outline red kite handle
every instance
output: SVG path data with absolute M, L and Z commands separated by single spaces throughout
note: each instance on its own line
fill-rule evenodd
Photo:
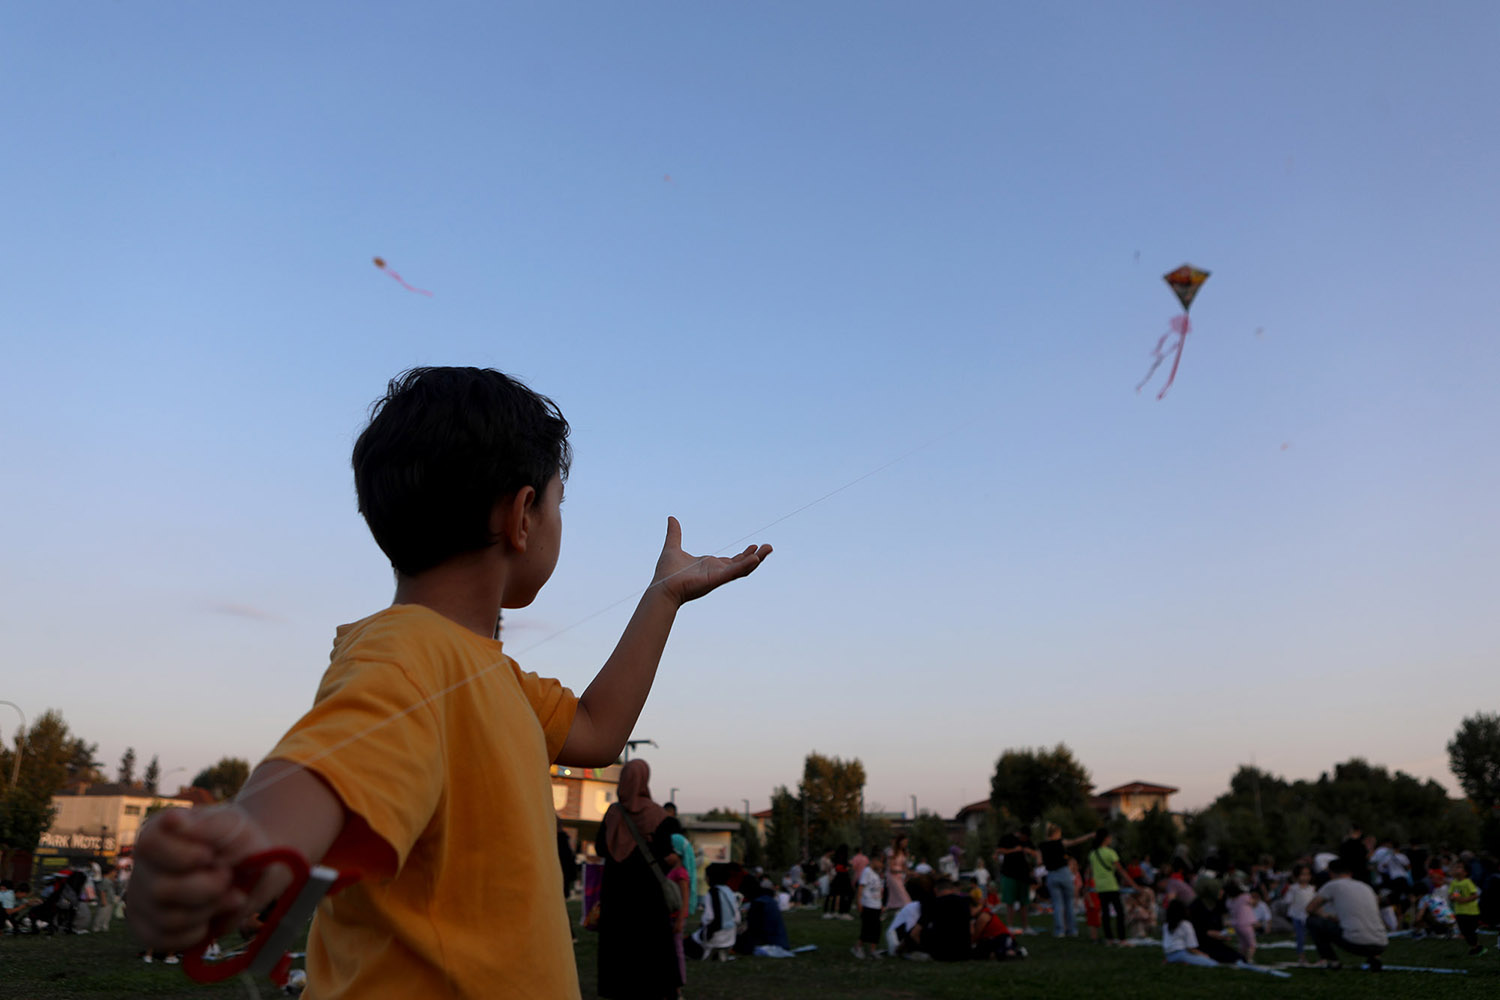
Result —
M 309 866 L 305 858 L 295 849 L 282 847 L 269 849 L 245 859 L 235 868 L 233 885 L 246 893 L 253 889 L 266 869 L 277 864 L 284 865 L 292 874 L 292 881 L 282 892 L 264 925 L 241 954 L 227 960 L 211 963 L 204 960 L 204 953 L 215 937 L 212 933 L 183 957 L 183 968 L 192 979 L 201 983 L 214 983 L 230 978 L 248 969 L 268 942 L 273 938 L 281 921 L 296 903 L 309 877 Z M 281 961 L 277 967 L 288 963 Z

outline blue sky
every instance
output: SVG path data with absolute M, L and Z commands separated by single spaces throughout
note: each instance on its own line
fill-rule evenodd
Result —
M 558 574 L 533 607 L 511 617 L 507 645 L 527 665 L 583 689 L 623 625 L 631 603 L 588 617 L 647 583 L 668 513 L 682 518 L 689 549 L 716 549 L 903 455 L 901 461 L 756 536 L 778 551 L 752 580 L 684 611 L 637 735 L 656 739 L 655 782 L 691 809 L 766 799 L 812 749 L 865 761 L 871 803 L 952 810 L 986 795 L 994 758 L 1006 747 L 1068 742 L 1103 786 L 1139 778 L 1183 787 L 1182 806 L 1205 804 L 1242 761 L 1305 777 L 1355 755 L 1451 783 L 1443 747 L 1464 715 L 1496 708 L 1497 427 L 1500 122 L 1492 4 L 861 4 L 240 6 L 106 3 L 12 7 L 0 27 L 6 154 L 0 158 L 0 330 L 10 371 L 0 438 L 2 697 L 35 714 L 54 706 L 114 764 L 126 745 L 188 775 L 225 753 L 257 759 L 311 700 L 334 628 L 390 601 L 390 573 L 355 512 L 347 453 L 385 379 L 417 363 L 493 364 L 556 398 L 576 431 Z M 1176 383 L 1163 401 L 1133 390 L 1176 305 L 1159 275 L 1185 261 L 1210 269 Z M 371 265 L 375 254 L 433 297 L 411 295 Z

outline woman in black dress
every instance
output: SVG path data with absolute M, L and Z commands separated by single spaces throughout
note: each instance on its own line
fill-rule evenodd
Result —
M 649 768 L 642 759 L 627 762 L 619 775 L 618 800 L 605 813 L 602 832 L 605 860 L 600 902 L 598 967 L 598 995 L 611 1000 L 671 1000 L 681 987 L 673 923 L 657 875 L 653 873 L 624 817 L 628 815 L 647 844 L 664 877 L 669 869 L 669 857 L 674 857 L 671 836 L 682 831 L 682 826 L 651 799 L 648 787 Z

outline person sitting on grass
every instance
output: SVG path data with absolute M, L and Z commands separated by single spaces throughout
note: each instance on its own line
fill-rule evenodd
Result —
M 1450 899 L 1451 887 L 1439 874 L 1429 873 L 1429 879 L 1432 885 L 1431 890 L 1423 895 L 1418 902 L 1413 922 L 1414 938 L 1419 939 L 1429 936 L 1448 938 L 1454 934 L 1456 921 Z
M 1308 926 L 1321 959 L 1327 968 L 1340 968 L 1335 946 L 1355 955 L 1366 958 L 1371 969 L 1376 972 L 1382 968 L 1381 955 L 1388 945 L 1388 935 L 1379 913 L 1378 901 L 1374 891 L 1367 883 L 1354 879 L 1347 864 L 1342 859 L 1331 862 L 1328 868 L 1330 879 L 1317 893 L 1308 905 Z
M 1217 967 L 1218 962 L 1200 949 L 1193 922 L 1188 919 L 1188 907 L 1179 899 L 1173 899 L 1167 904 L 1165 926 L 1162 933 L 1162 941 L 1165 962 L 1169 964 L 1184 964 L 1205 967 Z
M 972 958 L 972 934 L 969 896 L 961 894 L 956 884 L 949 879 L 938 879 L 934 884 L 934 898 L 923 906 L 919 926 L 919 944 L 936 961 L 960 961 Z
M 1221 964 L 1235 965 L 1243 961 L 1243 956 L 1228 943 L 1223 921 L 1224 911 L 1221 898 L 1222 885 L 1217 878 L 1202 876 L 1195 883 L 1196 899 L 1187 909 L 1188 915 L 1193 924 L 1200 950 Z
M 1136 890 L 1124 898 L 1125 903 L 1127 935 L 1132 938 L 1148 938 L 1155 936 L 1158 922 L 1156 896 L 1154 890 L 1138 881 Z
M 929 876 L 921 875 L 908 879 L 907 888 L 912 901 L 900 909 L 886 931 L 887 954 L 891 956 L 901 956 L 920 960 L 930 958 L 920 948 L 918 943 L 919 935 L 918 929 L 924 904 L 933 899 L 932 880 Z
M 974 886 L 968 893 L 971 924 L 971 941 L 972 957 L 979 959 L 991 959 L 1004 960 L 1012 958 L 1026 958 L 1027 951 L 1016 944 L 1013 934 L 1000 917 L 986 909 L 984 891 Z

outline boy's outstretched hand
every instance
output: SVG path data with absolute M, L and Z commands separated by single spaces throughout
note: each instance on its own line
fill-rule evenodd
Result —
M 745 576 L 754 571 L 772 551 L 771 545 L 751 545 L 734 557 L 694 556 L 683 551 L 681 544 L 681 526 L 675 517 L 669 517 L 665 542 L 657 564 L 652 586 L 658 586 L 679 604 L 704 596 L 723 584 Z
M 147 948 L 179 952 L 204 941 L 210 932 L 246 905 L 246 894 L 233 884 L 233 866 L 241 859 L 268 846 L 258 827 L 235 806 L 206 809 L 165 809 L 141 830 L 134 852 L 135 868 L 127 895 L 127 919 Z

